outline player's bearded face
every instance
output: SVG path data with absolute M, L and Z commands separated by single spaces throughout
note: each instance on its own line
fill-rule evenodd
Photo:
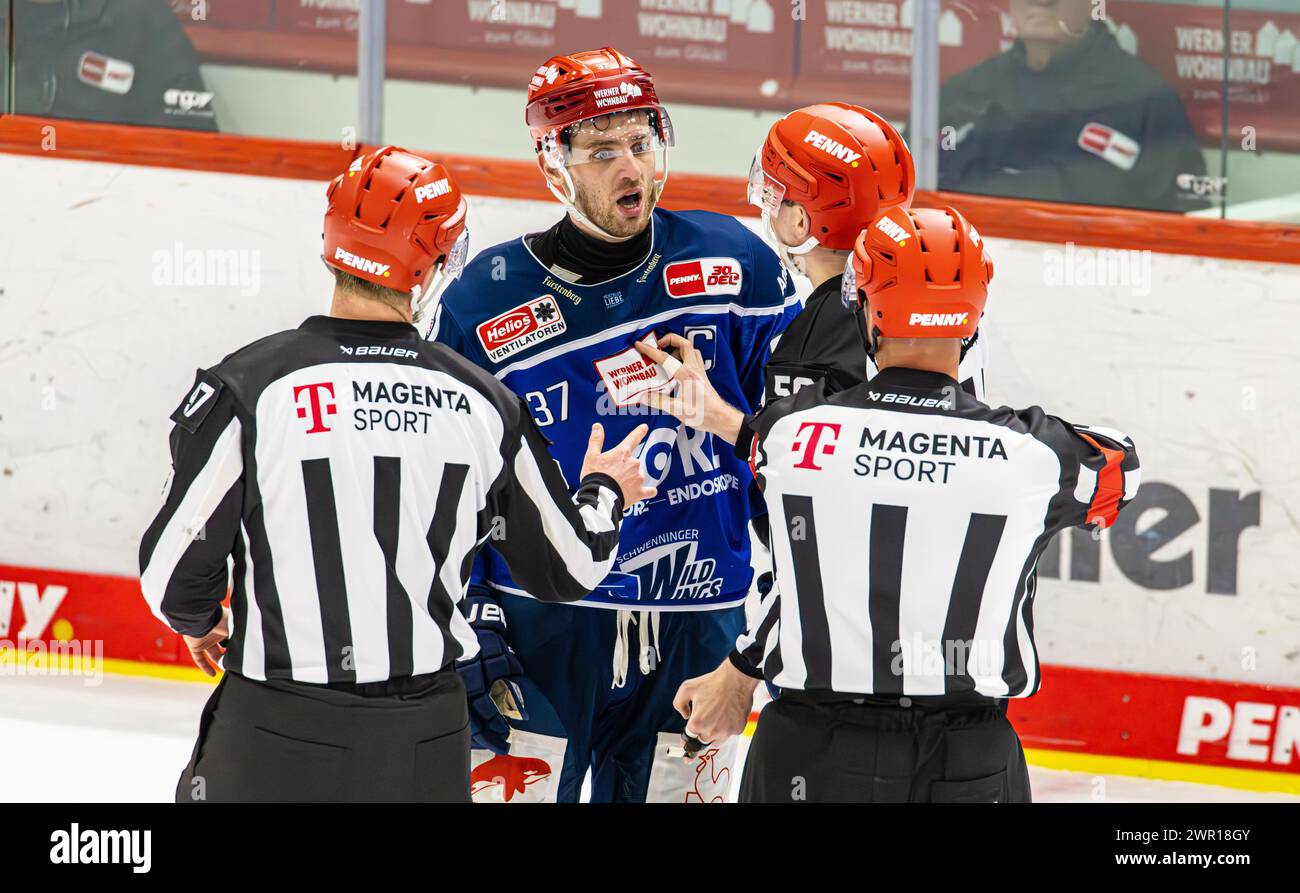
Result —
M 571 135 L 571 154 L 583 161 L 568 167 L 574 183 L 577 209 L 600 228 L 615 236 L 633 236 L 645 229 L 657 199 L 655 139 L 643 115 L 629 114 L 620 117 L 630 119 L 621 126 L 600 130 L 583 126 Z

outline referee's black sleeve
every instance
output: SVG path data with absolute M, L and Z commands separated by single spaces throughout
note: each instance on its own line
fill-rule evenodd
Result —
M 622 493 L 614 479 L 600 473 L 586 476 L 573 496 L 530 412 L 520 401 L 512 433 L 508 433 L 504 447 L 507 461 L 492 491 L 492 510 L 505 523 L 503 534 L 492 543 L 507 564 L 514 580 L 535 597 L 547 601 L 572 601 L 584 597 L 607 576 L 615 560 L 623 507 Z
M 163 505 L 144 536 L 140 551 L 141 588 L 154 615 L 179 633 L 198 637 L 206 634 L 219 622 L 228 584 L 227 562 L 239 530 L 243 496 L 242 425 L 235 411 L 234 397 L 218 377 L 207 371 L 200 371 L 193 388 L 171 417 L 175 424 L 171 437 L 172 473 Z

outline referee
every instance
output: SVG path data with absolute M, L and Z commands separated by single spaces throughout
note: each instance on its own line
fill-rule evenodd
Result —
M 632 453 L 645 427 L 605 454 L 601 428 L 594 428 L 578 491 L 572 495 L 525 406 L 499 383 L 444 346 L 425 342 L 414 327 L 464 262 L 466 201 L 441 165 L 389 146 L 358 159 L 330 185 L 324 227 L 325 259 L 336 279 L 330 313 L 249 345 L 204 371 L 172 416 L 173 472 L 162 509 L 144 536 L 140 556 L 142 592 L 155 615 L 184 637 L 198 665 L 211 676 L 220 661 L 227 670 L 203 711 L 198 739 L 176 790 L 177 801 L 469 801 L 470 740 L 464 688 L 451 664 L 478 651 L 477 639 L 458 607 L 475 550 L 490 535 L 520 582 L 559 601 L 580 599 L 606 575 L 615 556 L 622 509 L 652 494 Z M 231 607 L 221 605 L 232 582 Z
M 663 339 L 682 359 L 641 346 L 680 382 L 675 396 L 654 395 L 646 402 L 733 442 L 749 459 L 770 513 L 776 581 L 747 635 L 768 643 L 762 669 L 781 694 L 761 715 L 742 779 L 742 801 L 982 802 L 1030 800 L 1028 775 L 1020 742 L 995 700 L 1031 696 L 1040 684 L 1032 621 L 1036 559 L 1056 532 L 1083 523 L 1109 526 L 1137 490 L 1139 473 L 1134 445 L 1120 432 L 1071 425 L 1039 409 L 989 408 L 956 383 L 958 363 L 981 318 L 992 268 L 977 232 L 955 211 L 893 208 L 860 234 L 845 277 L 861 333 L 881 372 L 870 381 L 833 393 L 820 381 L 745 418 L 708 387 L 698 355 L 681 339 Z M 695 738 L 716 743 L 743 730 L 756 682 L 739 671 L 747 663 L 735 652 L 711 675 L 683 683 L 676 702 Z

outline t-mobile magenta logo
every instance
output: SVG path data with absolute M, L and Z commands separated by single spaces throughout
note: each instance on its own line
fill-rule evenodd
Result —
M 796 434 L 796 439 L 792 447 L 793 452 L 803 451 L 802 459 L 793 467 L 815 470 L 823 470 L 813 461 L 820 449 L 821 454 L 832 455 L 835 450 L 834 440 L 840 435 L 841 425 L 837 423 L 813 422 L 802 422 Z M 828 443 L 822 443 L 823 432 L 827 430 L 831 432 Z M 806 440 L 799 439 L 807 428 L 812 430 Z
M 330 398 L 334 397 L 333 383 L 328 382 L 305 384 L 293 388 L 294 403 L 299 403 L 299 395 L 304 391 L 308 392 L 307 398 L 308 406 L 297 406 L 297 418 L 307 418 L 309 409 L 311 415 L 312 425 L 306 433 L 329 432 L 330 428 L 324 424 L 324 417 L 328 415 L 334 415 L 338 409 L 334 403 L 324 403 L 321 396 L 321 391 L 327 391 Z

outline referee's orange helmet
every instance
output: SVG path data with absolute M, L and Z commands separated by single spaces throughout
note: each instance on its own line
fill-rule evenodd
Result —
M 975 334 L 984 310 L 993 267 L 980 234 L 955 208 L 915 209 L 896 207 L 884 211 L 858 235 L 846 266 L 841 293 L 847 307 L 856 303 L 867 319 L 867 332 L 887 338 L 969 338 Z
M 360 156 L 326 188 L 328 205 L 324 220 L 324 261 L 334 268 L 391 289 L 411 293 L 413 314 L 418 323 L 441 291 L 460 274 L 468 254 L 467 204 L 458 186 L 442 164 L 394 146 L 384 146 Z

